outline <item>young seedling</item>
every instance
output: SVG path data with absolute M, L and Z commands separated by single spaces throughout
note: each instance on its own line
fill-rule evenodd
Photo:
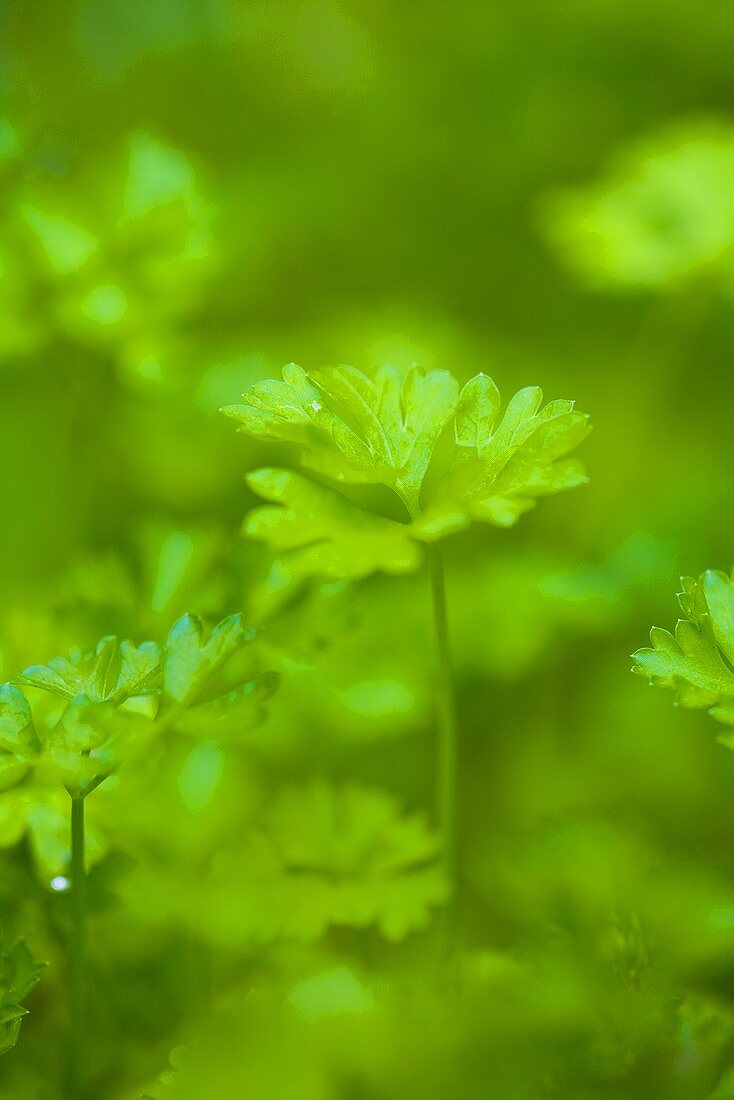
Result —
M 652 647 L 635 652 L 633 670 L 654 685 L 673 689 L 677 695 L 677 704 L 689 708 L 706 709 L 711 716 L 725 725 L 734 726 L 734 577 L 710 569 L 697 579 L 682 578 L 682 590 L 677 597 L 685 618 L 678 620 L 674 634 L 655 626 L 650 633 Z M 720 735 L 719 741 L 734 749 L 734 733 Z
M 542 393 L 536 386 L 520 390 L 501 415 L 498 386 L 482 373 L 463 386 L 447 371 L 380 367 L 371 378 L 351 366 L 338 366 L 308 373 L 293 363 L 283 369 L 282 380 L 261 381 L 244 396 L 244 403 L 223 409 L 243 431 L 256 439 L 294 444 L 299 448 L 302 466 L 341 488 L 333 488 L 285 468 L 263 468 L 247 476 L 251 489 L 270 503 L 251 512 L 244 523 L 245 534 L 265 542 L 277 555 L 265 585 L 273 599 L 309 577 L 357 580 L 379 571 L 398 576 L 416 571 L 427 560 L 431 589 L 436 655 L 436 716 L 438 736 L 435 803 L 448 878 L 455 879 L 455 804 L 457 733 L 443 560 L 437 542 L 477 521 L 510 528 L 541 497 L 587 482 L 582 464 L 570 454 L 589 432 L 588 418 L 569 401 L 554 401 L 542 408 Z M 403 522 L 361 507 L 340 490 L 357 484 L 390 488 L 404 508 Z
M 56 657 L 46 664 L 28 667 L 11 683 L 0 686 L 0 773 L 21 783 L 31 767 L 48 783 L 62 784 L 71 801 L 70 876 L 72 913 L 69 953 L 71 1020 L 69 1055 L 69 1096 L 85 1096 L 85 1053 L 87 1022 L 87 885 L 85 859 L 85 801 L 122 763 L 139 754 L 170 730 L 211 739 L 236 727 L 240 732 L 256 722 L 262 702 L 273 692 L 276 681 L 272 674 L 233 683 L 222 676 L 224 666 L 255 634 L 244 629 L 240 614 L 221 621 L 207 637 L 202 621 L 186 614 L 173 625 L 163 648 L 150 640 L 139 645 L 110 636 L 102 638 L 93 650 L 73 651 L 68 658 Z

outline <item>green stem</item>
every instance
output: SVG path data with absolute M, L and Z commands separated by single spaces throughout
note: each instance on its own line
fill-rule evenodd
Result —
M 71 890 L 72 920 L 70 945 L 71 1027 L 69 1055 L 70 1075 L 70 1094 L 72 1098 L 82 1097 L 84 1092 L 87 998 L 86 955 L 87 887 L 85 864 L 85 829 L 84 818 L 85 794 L 71 795 Z
M 435 690 L 437 735 L 436 758 L 436 808 L 446 872 L 450 883 L 454 884 L 456 872 L 456 808 L 457 730 L 454 683 L 449 638 L 444 570 L 441 552 L 435 544 L 428 547 L 428 564 L 431 587 L 433 618 L 436 652 L 436 673 Z

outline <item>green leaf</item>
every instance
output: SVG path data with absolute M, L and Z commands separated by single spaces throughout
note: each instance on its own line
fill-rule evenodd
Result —
M 499 391 L 493 380 L 481 372 L 467 382 L 461 390 L 455 417 L 455 435 L 457 446 L 479 450 L 490 436 L 500 408 L 501 400 Z
M 98 240 L 84 228 L 71 222 L 57 214 L 50 214 L 26 203 L 21 210 L 21 214 L 29 227 L 38 239 L 55 274 L 61 276 L 69 275 L 79 270 L 100 246 Z
M 27 834 L 37 873 L 46 885 L 50 878 L 67 875 L 70 861 L 70 801 L 68 791 L 47 772 L 40 775 L 37 771 L 32 779 L 0 796 L 0 847 L 12 847 Z M 96 819 L 98 803 L 91 799 L 85 816 L 86 856 L 89 867 L 106 853 L 108 845 L 105 832 Z
M 131 134 L 129 168 L 123 206 L 123 217 L 128 220 L 143 217 L 158 207 L 178 201 L 188 202 L 197 194 L 194 170 L 182 151 L 166 147 L 144 132 L 139 131 Z
M 583 484 L 588 481 L 581 461 L 569 455 L 587 435 L 590 429 L 587 416 L 576 411 L 572 401 L 554 401 L 542 408 L 542 390 L 530 386 L 515 394 L 501 419 L 499 391 L 491 380 L 480 374 L 466 384 L 461 393 L 455 421 L 456 452 L 452 466 L 438 486 L 430 511 L 435 524 L 445 515 L 452 516 L 463 511 L 469 518 L 509 528 L 542 497 Z
M 283 381 L 260 381 L 245 397 L 245 404 L 225 408 L 223 412 L 238 421 L 241 430 L 257 438 L 295 443 L 303 448 L 303 464 L 340 482 L 384 484 L 396 490 L 412 515 L 417 511 L 421 487 L 437 440 L 454 412 L 458 395 L 458 382 L 446 371 L 435 370 L 424 374 L 418 367 L 405 371 L 389 365 L 380 367 L 372 378 L 349 366 L 330 367 L 309 374 L 293 363 L 283 369 Z
M 21 760 L 32 759 L 41 748 L 36 734 L 30 705 L 21 691 L 10 683 L 0 684 L 0 753 L 11 753 Z
M 36 984 L 45 965 L 34 962 L 26 943 L 21 939 L 12 948 L 6 948 L 0 940 L 0 1054 L 7 1052 L 16 1043 L 21 1021 L 28 1011 L 19 1004 Z
M 289 991 L 287 996 L 288 1002 L 299 1017 L 309 1022 L 344 1015 L 353 1016 L 371 1010 L 376 1005 L 371 990 L 360 981 L 349 967 L 342 965 L 317 973 L 295 983 Z
M 187 710 L 179 719 L 177 725 L 183 732 L 202 738 L 213 738 L 220 740 L 240 735 L 257 726 L 265 717 L 264 703 L 276 692 L 280 679 L 276 672 L 266 672 L 260 676 L 244 682 L 233 689 Z
M 589 434 L 588 416 L 576 411 L 571 401 L 555 401 L 542 408 L 542 392 L 533 386 L 516 393 L 501 417 L 499 390 L 484 373 L 473 377 L 460 392 L 457 381 L 445 371 L 398 370 L 390 366 L 380 367 L 372 379 L 349 366 L 308 373 L 292 364 L 283 370 L 283 381 L 261 381 L 246 395 L 245 404 L 224 409 L 250 436 L 295 444 L 302 449 L 302 464 L 338 483 L 380 483 L 394 490 L 406 506 L 409 521 L 402 524 L 357 506 L 340 493 L 283 470 L 261 469 L 247 479 L 255 492 L 279 506 L 256 509 L 245 522 L 244 533 L 267 543 L 278 555 L 265 588 L 272 595 L 309 576 L 354 580 L 378 571 L 398 574 L 416 570 L 423 558 L 416 542 L 432 542 L 468 526 L 474 519 L 509 527 L 541 497 L 587 482 L 582 464 L 569 453 Z M 453 451 L 436 445 L 453 416 Z
M 423 558 L 422 550 L 411 534 L 411 527 L 365 511 L 345 498 L 338 492 L 320 485 L 287 470 L 266 468 L 249 475 L 248 483 L 255 492 L 274 504 L 253 510 L 246 519 L 244 529 L 246 535 L 264 542 L 279 555 L 265 585 L 273 595 L 288 588 L 295 582 L 314 575 L 337 579 L 357 579 L 379 571 L 398 575 L 412 572 L 420 566 Z
M 714 635 L 719 648 L 730 664 L 734 664 L 734 583 L 725 573 L 709 570 L 703 576 L 703 590 Z
M 603 178 L 553 196 L 546 206 L 547 233 L 570 268 L 594 289 L 623 288 L 633 291 L 677 288 L 706 276 L 716 285 L 730 286 L 730 251 L 734 242 L 734 134 L 729 126 L 701 119 L 675 123 L 624 148 Z
M 277 860 L 278 872 L 271 888 L 272 918 L 281 922 L 283 933 L 309 939 L 322 935 L 331 924 L 362 928 L 374 925 L 393 943 L 430 924 L 431 911 L 447 899 L 448 886 L 437 863 L 438 843 L 419 814 L 405 814 L 391 793 L 352 784 L 337 788 L 318 780 L 304 787 L 284 791 L 266 813 L 262 826 L 264 839 Z
M 79 694 L 64 710 L 59 721 L 50 732 L 46 741 L 49 757 L 61 774 L 62 781 L 68 789 L 87 790 L 109 775 L 132 750 L 135 740 L 139 741 L 142 734 L 150 731 L 151 723 L 110 703 L 93 702 Z
M 172 626 L 166 643 L 163 672 L 163 687 L 165 694 L 183 706 L 191 705 L 207 684 L 237 650 L 252 638 L 254 634 L 243 629 L 241 614 L 235 614 L 221 621 L 206 640 L 204 624 L 197 616 L 186 614 Z
M 203 741 L 192 749 L 182 764 L 178 778 L 178 791 L 185 806 L 192 813 L 198 812 L 211 802 L 220 783 L 224 769 L 224 755 L 219 745 L 212 741 Z
M 19 135 L 14 127 L 8 119 L 4 118 L 0 118 L 0 163 L 12 161 L 19 157 L 23 151 L 23 146 Z
M 113 702 L 120 705 L 125 699 L 155 691 L 160 673 L 160 650 L 155 642 L 145 642 L 136 647 L 131 641 L 119 642 L 113 635 L 101 639 L 93 650 L 71 652 L 70 658 L 56 657 L 44 665 L 27 667 L 14 681 L 21 686 L 37 688 L 70 700 L 82 694 L 91 702 Z
M 652 647 L 635 652 L 633 671 L 647 678 L 651 683 L 676 690 L 679 704 L 687 707 L 708 709 L 710 714 L 721 722 L 734 725 L 734 671 L 731 662 L 734 651 L 734 582 L 723 573 L 708 571 L 697 580 L 683 578 L 679 602 L 686 617 L 677 623 L 674 635 L 661 628 L 653 628 L 651 632 Z
M 12 684 L 7 683 L 0 685 L 0 790 L 6 789 L 22 779 L 26 774 L 28 766 L 37 756 L 40 749 L 40 743 L 36 734 L 31 709 L 22 692 Z

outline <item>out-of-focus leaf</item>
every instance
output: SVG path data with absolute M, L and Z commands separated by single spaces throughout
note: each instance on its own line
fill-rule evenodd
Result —
M 375 1001 L 371 990 L 361 982 L 348 966 L 338 966 L 311 976 L 296 983 L 288 992 L 288 1002 L 300 1018 L 308 1021 L 321 1020 L 346 1014 L 353 1016 L 368 1011 L 374 1007 Z
M 178 789 L 183 803 L 190 812 L 194 813 L 202 809 L 211 801 L 220 782 L 224 766 L 224 758 L 221 748 L 213 741 L 205 741 L 195 746 L 184 761 L 178 776 Z
M 70 798 L 58 780 L 55 771 L 42 777 L 35 773 L 28 781 L 0 793 L 0 849 L 12 849 L 26 836 L 40 878 L 47 886 L 54 876 L 67 876 L 70 857 Z M 95 863 L 108 851 L 109 842 L 105 829 L 98 819 L 96 799 L 90 799 L 85 822 L 86 832 L 86 855 L 89 866 Z
M 65 276 L 75 272 L 84 265 L 97 249 L 99 244 L 98 240 L 82 226 L 73 223 L 59 215 L 46 212 L 27 203 L 22 209 L 22 216 L 39 241 L 54 273 L 59 276 Z
M 308 941 L 319 938 L 331 925 L 358 928 L 376 926 L 388 940 L 396 942 L 429 925 L 432 911 L 446 900 L 449 887 L 437 860 L 438 842 L 420 815 L 403 813 L 396 799 L 385 791 L 353 785 L 334 787 L 319 781 L 305 787 L 285 790 L 270 807 L 242 853 L 221 859 L 213 883 L 231 881 L 236 877 L 243 886 L 239 899 L 233 892 L 231 908 L 221 908 L 230 934 L 268 940 L 282 935 Z
M 20 1004 L 38 981 L 45 964 L 35 963 L 24 940 L 19 940 L 13 947 L 5 947 L 0 940 L 0 1054 L 6 1053 L 16 1043 L 22 1018 L 28 1013 Z
M 2 684 L 0 688 L 0 789 L 4 789 L 21 779 L 25 774 L 29 763 L 35 759 L 40 749 L 40 743 L 36 734 L 31 708 L 22 692 L 12 684 Z
M 127 183 L 122 208 L 123 218 L 128 221 L 143 217 L 159 207 L 179 201 L 189 204 L 196 201 L 197 191 L 194 171 L 186 156 L 180 151 L 165 146 L 143 131 L 137 131 L 131 135 Z
M 182 731 L 199 737 L 219 739 L 238 736 L 259 724 L 265 716 L 264 705 L 277 689 L 280 679 L 277 673 L 267 672 L 253 679 L 246 681 L 233 689 L 198 705 L 187 709 L 178 719 L 177 725 Z
M 730 284 L 731 250 L 734 240 L 734 135 L 729 127 L 707 121 L 682 124 L 652 135 L 621 153 L 608 175 L 597 182 L 554 196 L 547 206 L 545 221 L 548 234 L 569 264 L 592 285 L 655 290 L 678 286 L 709 269 L 725 269 L 722 285 Z

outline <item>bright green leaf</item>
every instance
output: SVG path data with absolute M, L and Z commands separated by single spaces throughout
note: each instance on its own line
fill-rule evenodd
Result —
M 40 749 L 40 744 L 36 733 L 30 706 L 21 691 L 12 684 L 2 684 L 0 688 L 0 789 L 6 789 L 22 779 L 27 771 L 27 767 L 36 757 Z
M 387 365 L 379 368 L 372 379 L 353 367 L 339 366 L 308 373 L 293 363 L 283 369 L 283 381 L 260 381 L 245 397 L 245 403 L 222 410 L 237 421 L 241 430 L 257 438 L 296 443 L 303 448 L 303 465 L 341 482 L 384 484 L 396 490 L 412 514 L 417 512 L 421 487 L 437 440 L 455 410 L 459 384 L 448 372 L 435 370 L 425 373 L 416 367 L 406 371 Z
M 378 571 L 398 574 L 416 570 L 423 558 L 417 542 L 438 540 L 478 520 L 509 527 L 541 497 L 587 482 L 582 463 L 570 454 L 589 432 L 588 418 L 567 401 L 555 401 L 542 408 L 542 392 L 534 386 L 518 392 L 500 417 L 500 395 L 494 382 L 482 373 L 471 379 L 459 393 L 457 381 L 445 371 L 398 370 L 390 366 L 379 368 L 372 379 L 348 366 L 308 373 L 293 364 L 283 369 L 283 381 L 261 381 L 246 395 L 244 404 L 223 409 L 255 438 L 293 443 L 301 447 L 303 464 L 339 483 L 377 482 L 394 490 L 407 508 L 406 522 L 399 523 L 358 506 L 338 492 L 283 470 L 261 469 L 247 478 L 254 491 L 277 505 L 254 510 L 245 522 L 244 533 L 265 542 L 279 555 L 265 585 L 272 596 L 307 576 L 354 580 Z M 453 451 L 435 447 L 453 416 Z
M 216 625 L 207 640 L 203 622 L 196 616 L 187 614 L 177 621 L 170 630 L 166 644 L 163 673 L 164 693 L 181 705 L 191 705 L 207 683 L 242 645 L 253 636 L 243 628 L 241 615 L 235 614 Z
M 21 1021 L 28 1011 L 20 1004 L 38 981 L 45 964 L 35 963 L 24 941 L 20 940 L 11 948 L 5 947 L 0 940 L 0 1054 L 7 1052 L 16 1043 Z
M 337 491 L 324 487 L 290 471 L 269 468 L 256 471 L 248 477 L 249 487 L 273 504 L 253 510 L 246 519 L 244 530 L 251 537 L 264 542 L 279 555 L 267 581 L 267 587 L 274 594 L 309 576 L 320 576 L 336 579 L 364 577 L 378 571 L 399 575 L 412 572 L 420 566 L 423 556 L 421 548 L 411 535 L 411 527 L 367 512 L 345 498 Z
M 633 670 L 656 685 L 674 689 L 682 706 L 706 709 L 721 722 L 734 725 L 734 671 L 731 665 L 731 656 L 734 651 L 734 583 L 725 574 L 709 571 L 696 580 L 684 578 L 679 601 L 686 618 L 679 621 L 673 635 L 661 628 L 651 630 L 652 647 L 635 652 Z
M 210 741 L 197 744 L 187 756 L 183 763 L 178 776 L 178 789 L 182 800 L 189 811 L 197 812 L 210 803 L 221 780 L 224 767 L 224 756 L 221 749 L 216 743 Z
M 145 694 L 155 690 L 160 672 L 160 651 L 155 642 L 145 642 L 138 646 L 129 641 L 118 642 L 116 637 L 108 636 L 101 639 L 93 650 L 71 652 L 70 658 L 56 657 L 43 666 L 31 666 L 14 680 L 18 684 L 47 691 L 70 701 L 79 695 L 84 695 L 91 702 L 113 702 L 118 704 L 133 696 Z
M 503 417 L 499 417 L 499 394 L 493 382 L 480 374 L 468 382 L 461 393 L 456 420 L 456 452 L 452 466 L 439 486 L 429 511 L 436 523 L 443 514 L 452 517 L 463 510 L 469 518 L 505 527 L 511 526 L 542 497 L 583 484 L 588 480 L 581 462 L 570 454 L 589 433 L 588 416 L 576 411 L 571 401 L 555 401 L 542 408 L 542 391 L 534 386 L 517 392 L 509 403 Z
M 311 976 L 294 984 L 288 993 L 287 1000 L 300 1018 L 311 1021 L 346 1015 L 350 1016 L 360 1014 L 373 1008 L 375 1003 L 371 990 L 360 981 L 348 966 L 338 966 Z
M 22 209 L 22 214 L 26 222 L 40 242 L 54 273 L 60 276 L 68 275 L 80 269 L 98 248 L 99 241 L 84 228 L 71 222 L 57 214 L 50 214 L 30 205 L 25 205 Z
M 184 154 L 179 150 L 166 147 L 146 133 L 140 131 L 131 135 L 128 177 L 123 208 L 125 219 L 134 219 L 143 217 L 156 208 L 180 200 L 187 201 L 196 195 L 195 175 L 192 167 Z

